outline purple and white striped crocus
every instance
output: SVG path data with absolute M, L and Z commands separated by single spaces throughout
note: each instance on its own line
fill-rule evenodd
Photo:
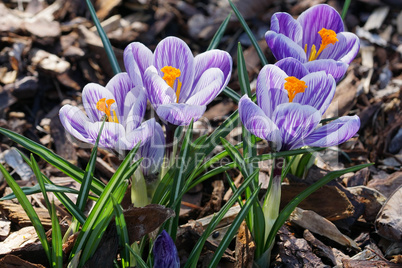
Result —
M 127 71 L 134 84 L 143 86 L 152 105 L 158 115 L 163 121 L 176 125 L 188 125 L 192 120 L 197 121 L 204 113 L 207 105 L 221 92 L 228 83 L 231 75 L 232 67 L 232 58 L 227 52 L 215 49 L 200 54 L 194 57 L 190 49 L 185 42 L 178 38 L 174 37 L 167 37 L 160 42 L 153 53 L 141 43 L 135 42 L 128 45 L 124 52 L 124 62 Z
M 263 139 L 273 142 L 276 150 L 281 151 L 296 149 L 304 146 L 325 147 L 340 144 L 355 135 L 360 126 L 360 119 L 356 116 L 343 116 L 323 126 L 319 126 L 321 118 L 331 102 L 335 92 L 336 84 L 332 76 L 327 74 L 323 71 L 305 74 L 302 63 L 298 67 L 292 66 L 287 68 L 289 75 L 276 65 L 266 65 L 260 72 L 257 79 L 256 91 L 257 105 L 246 95 L 242 97 L 239 103 L 239 115 L 244 126 L 253 134 Z
M 311 7 L 304 12 L 295 20 L 290 14 L 283 12 L 275 13 L 271 18 L 271 28 L 265 35 L 266 41 L 276 59 L 280 60 L 287 57 L 292 57 L 302 62 L 310 72 L 323 71 L 332 75 L 337 82 L 343 77 L 350 63 L 358 53 L 360 44 L 359 39 L 355 34 L 348 32 L 344 32 L 344 25 L 341 17 L 337 11 L 329 5 L 322 4 Z
M 82 98 L 83 104 L 86 114 L 77 107 L 69 105 L 64 105 L 59 112 L 59 116 L 62 124 L 67 131 L 76 138 L 81 141 L 93 144 L 95 143 L 104 117 L 107 117 L 99 142 L 99 146 L 104 148 L 111 149 L 118 151 L 132 149 L 137 143 L 141 141 L 140 153 L 143 158 L 156 158 L 163 154 L 165 140 L 162 128 L 153 118 L 142 123 L 146 108 L 147 102 L 146 96 L 141 87 L 135 86 L 129 77 L 127 73 L 121 73 L 114 76 L 105 87 L 95 83 L 90 83 L 85 86 L 82 93 Z M 145 174 L 155 167 L 151 165 L 143 170 Z

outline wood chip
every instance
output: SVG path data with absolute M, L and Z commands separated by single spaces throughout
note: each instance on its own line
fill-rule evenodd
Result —
M 350 238 L 340 232 L 334 224 L 319 215 L 313 211 L 303 210 L 297 207 L 292 213 L 289 218 L 290 222 L 309 230 L 314 233 L 324 236 L 344 246 L 351 247 L 359 250 L 360 249 L 354 241 Z
M 364 29 L 368 31 L 371 30 L 375 29 L 379 29 L 382 25 L 385 19 L 389 12 L 390 8 L 389 6 L 382 6 L 384 7 L 380 7 L 373 12 L 372 12 L 364 26 Z
M 395 241 L 402 241 L 402 205 L 401 207 L 402 199 L 402 184 L 388 199 L 379 213 L 375 222 L 378 234 L 390 240 Z

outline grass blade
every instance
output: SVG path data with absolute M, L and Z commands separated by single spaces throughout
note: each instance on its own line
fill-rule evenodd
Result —
M 42 173 L 42 178 L 46 181 L 45 188 L 47 192 L 53 192 L 56 197 L 65 207 L 70 213 L 72 215 L 82 224 L 86 221 L 86 217 L 75 205 L 63 192 L 72 193 L 78 193 L 78 191 L 70 188 L 56 185 L 48 178 Z M 25 189 L 32 189 L 33 193 L 41 192 L 40 185 L 37 185 L 33 187 L 21 187 L 26 195 Z M 19 152 L 22 157 L 32 169 L 33 165 L 29 159 L 25 155 L 19 151 Z M 93 200 L 97 200 L 97 198 L 92 197 Z M 36 192 L 35 187 L 37 187 L 37 191 Z
M 80 234 L 74 247 L 72 251 L 72 257 L 82 250 L 87 242 L 91 234 L 91 232 L 95 227 L 95 221 L 99 218 L 101 214 L 107 215 L 112 211 L 104 211 L 103 209 L 107 204 L 110 200 L 110 195 L 112 195 L 116 190 L 122 182 L 124 180 L 129 178 L 128 176 L 133 175 L 126 172 L 129 167 L 134 170 L 139 166 L 140 160 L 131 165 L 133 159 L 138 149 L 140 144 L 137 144 L 129 153 L 123 161 L 112 177 L 102 193 L 99 198 L 83 226 Z M 85 263 L 88 254 L 84 255 L 84 251 L 81 256 L 80 264 Z
M 236 103 L 238 103 L 240 100 L 241 96 L 235 91 L 227 86 L 223 89 L 223 93 L 230 98 Z
M 112 195 L 111 197 L 115 214 L 115 219 L 117 231 L 119 237 L 120 247 L 121 249 L 120 254 L 122 266 L 124 268 L 126 267 L 130 267 L 130 252 L 125 245 L 129 243 L 129 239 L 127 227 L 122 208 L 115 198 Z
M 213 37 L 207 49 L 208 50 L 215 49 L 217 48 L 226 29 L 228 24 L 231 17 L 231 13 L 229 13 L 229 14 L 226 18 L 222 23 Z
M 209 265 L 209 267 L 217 267 L 218 264 L 224 252 L 229 245 L 236 233 L 237 233 L 241 223 L 242 223 L 249 211 L 258 200 L 257 198 L 259 193 L 260 187 L 255 191 L 254 191 L 250 198 L 247 200 L 245 204 L 241 209 L 239 213 L 231 224 L 231 225 L 224 236 L 221 242 L 216 250 L 214 255 Z
M 52 263 L 52 259 L 49 246 L 46 235 L 45 231 L 36 212 L 31 204 L 27 198 L 24 194 L 19 186 L 7 171 L 1 163 L 0 166 L 0 171 L 2 172 L 5 179 L 7 183 L 14 193 L 29 218 L 37 233 L 40 241 L 48 259 L 50 265 Z
M 351 1 L 352 0 L 345 0 L 344 5 L 342 11 L 342 16 L 341 14 L 342 20 L 345 20 L 346 15 L 350 5 Z
M 263 66 L 267 64 L 268 64 L 268 62 L 263 52 L 259 46 L 257 41 L 254 36 L 251 30 L 248 26 L 246 22 L 239 11 L 236 7 L 232 2 L 233 1 L 229 0 L 229 3 L 235 14 L 239 20 L 243 28 L 249 37 L 251 42 L 256 50 L 256 51 L 261 62 Z
M 36 177 L 39 185 L 48 210 L 49 211 L 49 215 L 52 215 L 52 212 L 50 202 L 46 192 L 45 185 L 42 175 L 42 174 L 38 165 L 32 154 L 31 155 L 31 161 L 33 170 Z
M 134 257 L 137 263 L 137 267 L 138 266 L 141 268 L 149 268 L 148 266 L 141 257 L 142 256 L 140 256 L 131 248 L 129 244 L 124 245 L 127 247 L 130 252 Z
M 103 121 L 93 148 L 83 177 L 80 189 L 79 195 L 78 195 L 76 204 L 78 208 L 82 211 L 84 211 L 87 200 L 89 195 L 90 187 L 92 180 L 95 168 L 97 156 L 97 151 L 99 142 L 105 123 L 106 117 Z
M 51 212 L 52 230 L 52 258 L 53 264 L 52 262 L 52 267 L 61 268 L 63 267 L 63 253 L 62 248 L 63 250 L 62 241 L 62 235 L 60 227 L 58 218 L 56 213 L 56 209 L 54 204 L 53 202 L 50 208 Z
M 255 178 L 258 174 L 259 170 L 257 168 L 256 171 L 247 178 L 245 180 L 242 184 L 236 191 L 230 199 L 212 219 L 208 226 L 201 237 L 197 242 L 193 249 L 188 258 L 189 261 L 185 264 L 184 268 L 192 267 L 196 267 L 197 260 L 198 260 L 205 242 L 208 237 L 216 227 L 233 204 L 237 202 L 238 198 Z
M 349 172 L 354 172 L 364 168 L 373 165 L 370 163 L 368 164 L 363 164 L 336 171 L 333 171 L 329 173 L 321 179 L 313 184 L 309 187 L 296 196 L 293 200 L 289 202 L 279 214 L 279 215 L 273 226 L 271 231 L 268 236 L 266 245 L 265 246 L 265 250 L 267 250 L 274 240 L 276 234 L 280 228 L 285 222 L 296 207 L 301 202 L 311 194 L 332 180 L 340 176 Z
M 97 29 L 99 35 L 101 39 L 105 50 L 112 68 L 112 69 L 115 75 L 121 72 L 121 70 L 116 57 L 113 51 L 113 49 L 109 40 L 100 23 L 95 10 L 90 0 L 86 0 L 87 5 L 91 14 L 93 21 Z
M 184 170 L 188 161 L 189 148 L 190 148 L 189 144 L 192 137 L 193 121 L 191 121 L 186 133 L 182 144 L 182 148 L 180 154 L 179 161 L 181 161 L 179 171 L 175 175 L 170 193 L 170 207 L 174 210 L 176 214 L 173 218 L 169 220 L 167 231 L 172 238 L 174 242 L 175 241 L 177 230 L 179 219 L 181 201 L 179 196 L 182 188 L 184 184 Z M 176 202 L 176 206 L 172 206 L 175 204 Z
M 81 183 L 84 173 L 81 169 L 59 156 L 47 148 L 39 144 L 34 142 L 23 136 L 6 129 L 0 127 L 0 133 L 6 136 L 26 149 L 39 156 L 47 162 L 78 182 Z M 105 186 L 99 179 L 93 178 L 91 185 L 91 191 L 97 195 L 101 194 Z

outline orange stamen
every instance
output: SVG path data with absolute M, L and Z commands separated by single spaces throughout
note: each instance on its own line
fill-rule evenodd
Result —
M 323 28 L 317 33 L 321 36 L 322 39 L 319 50 L 317 52 L 315 45 L 313 45 L 310 52 L 309 61 L 315 60 L 329 44 L 333 44 L 334 45 L 339 40 L 337 39 L 335 31 L 329 29 Z M 305 46 L 305 51 L 307 54 L 307 43 Z
M 97 102 L 96 108 L 100 111 L 105 113 L 107 117 L 109 122 L 112 122 L 119 123 L 116 113 L 114 109 L 111 112 L 111 105 L 116 102 L 114 101 L 116 100 L 103 98 Z M 113 116 L 112 114 L 113 112 Z
M 179 102 L 179 97 L 181 89 L 182 83 L 179 79 L 178 79 L 176 78 L 180 77 L 181 73 L 180 69 L 172 67 L 173 66 L 166 66 L 161 69 L 161 70 L 164 74 L 163 78 L 166 82 L 171 88 L 174 88 L 174 84 L 176 80 L 177 79 L 177 87 L 176 91 L 177 103 Z
M 289 102 L 292 102 L 297 93 L 303 93 L 307 87 L 307 86 L 304 81 L 302 81 L 296 78 L 296 77 L 291 76 L 286 78 L 285 79 L 284 89 L 288 91 Z

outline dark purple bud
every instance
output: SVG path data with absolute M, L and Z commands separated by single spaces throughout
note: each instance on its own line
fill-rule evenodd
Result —
M 180 268 L 180 261 L 176 247 L 172 239 L 168 233 L 164 229 L 161 234 L 157 238 L 154 243 L 153 247 L 154 263 L 154 268 Z

